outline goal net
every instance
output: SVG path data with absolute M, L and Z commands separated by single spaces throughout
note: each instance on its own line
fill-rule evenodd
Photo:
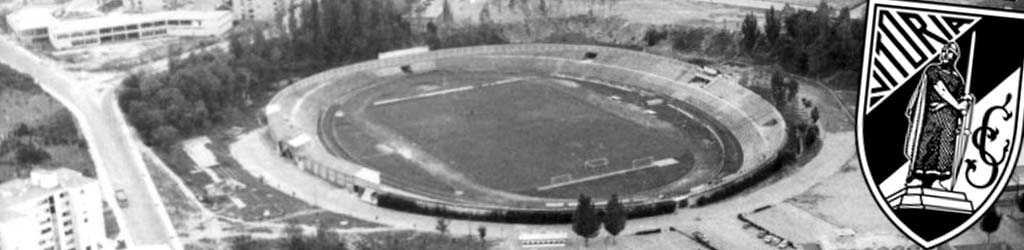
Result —
M 606 158 L 602 157 L 603 158 L 600 158 L 588 160 L 584 162 L 584 166 L 588 169 L 592 169 L 604 167 L 608 165 L 610 161 Z
M 648 156 L 646 157 L 640 158 L 632 160 L 632 166 L 634 169 L 637 168 L 641 168 L 651 166 L 653 165 L 654 160 L 653 156 Z

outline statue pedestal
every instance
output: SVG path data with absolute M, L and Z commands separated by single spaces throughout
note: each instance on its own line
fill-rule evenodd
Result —
M 888 196 L 886 199 L 890 206 L 893 210 L 908 209 L 917 209 L 970 214 L 973 212 L 973 206 L 963 193 L 923 187 L 907 187 Z

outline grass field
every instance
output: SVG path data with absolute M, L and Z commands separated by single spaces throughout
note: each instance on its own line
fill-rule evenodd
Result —
M 690 151 L 682 133 L 671 133 L 646 127 L 594 106 L 557 88 L 564 88 L 533 82 L 525 82 L 495 86 L 369 108 L 366 112 L 372 120 L 390 127 L 419 146 L 425 151 L 445 161 L 453 168 L 479 183 L 498 189 L 512 191 L 526 191 L 551 183 L 551 177 L 570 174 L 576 179 L 632 167 L 633 159 L 651 156 L 656 159 L 681 156 Z M 609 165 L 597 168 L 585 168 L 584 161 L 607 157 Z
M 3 64 L 0 64 L 0 183 L 15 177 L 16 164 L 15 158 L 16 144 L 29 145 L 41 148 L 49 154 L 50 158 L 41 165 L 61 167 L 84 173 L 89 176 L 95 173 L 93 164 L 83 141 L 75 125 L 74 118 L 68 110 L 45 92 L 28 77 Z M 31 132 L 19 135 L 13 131 L 20 125 L 25 125 Z

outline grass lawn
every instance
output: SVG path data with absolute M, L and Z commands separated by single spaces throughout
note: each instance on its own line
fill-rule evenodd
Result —
M 0 183 L 15 177 L 16 170 L 15 153 L 19 148 L 28 146 L 41 148 L 49 154 L 49 160 L 45 161 L 40 165 L 66 168 L 83 173 L 88 177 L 94 177 L 95 169 L 84 142 L 75 124 L 74 118 L 68 110 L 34 83 L 32 79 L 26 75 L 17 72 L 5 65 L 0 64 Z M 20 125 L 25 125 L 29 132 L 20 135 L 14 132 Z
M 193 192 L 200 195 L 204 194 L 203 187 L 212 183 L 212 179 L 205 174 L 197 170 L 195 165 L 184 151 L 179 147 L 171 147 L 171 149 L 161 149 L 155 150 L 156 153 L 161 159 L 176 175 L 180 177 Z
M 374 107 L 367 110 L 370 118 L 393 129 L 420 146 L 427 152 L 448 162 L 450 166 L 478 182 L 497 189 L 519 191 L 527 190 L 551 183 L 550 177 L 569 174 L 575 179 L 632 167 L 632 160 L 649 156 L 659 159 L 678 156 L 687 152 L 687 147 L 677 135 L 647 128 L 617 116 L 548 85 L 527 82 L 502 85 Z M 609 163 L 606 167 L 584 168 L 584 161 L 607 157 Z
M 182 192 L 172 178 L 164 171 L 159 169 L 157 165 L 148 157 L 144 157 L 149 172 L 163 203 L 167 209 L 176 230 L 179 234 L 187 234 L 190 229 L 190 220 L 194 220 L 199 219 L 201 210 L 197 205 L 192 203 L 187 196 L 189 194 Z

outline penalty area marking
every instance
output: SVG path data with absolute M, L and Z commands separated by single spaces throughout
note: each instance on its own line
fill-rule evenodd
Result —
M 657 160 L 646 166 L 635 168 L 629 168 L 601 174 L 595 175 L 573 180 L 542 186 L 537 188 L 538 191 L 544 191 L 552 189 L 571 185 L 614 176 L 656 167 L 664 167 L 674 165 L 679 163 L 675 158 L 666 158 L 665 159 Z

